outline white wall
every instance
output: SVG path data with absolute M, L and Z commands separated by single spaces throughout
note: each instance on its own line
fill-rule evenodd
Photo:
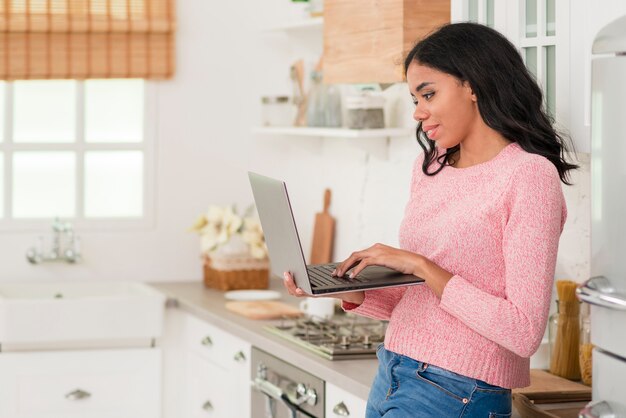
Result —
M 84 263 L 74 266 L 46 264 L 32 267 L 25 260 L 24 253 L 42 231 L 27 231 L 0 235 L 0 280 L 47 279 L 127 279 L 148 281 L 201 280 L 198 238 L 185 230 L 208 205 L 237 203 L 242 209 L 253 201 L 245 171 L 253 169 L 288 181 L 305 252 L 309 254 L 313 216 L 322 209 L 323 188 L 330 187 L 334 193 L 330 211 L 337 218 L 336 258 L 346 257 L 351 251 L 376 242 L 397 245 L 397 232 L 408 194 L 411 165 L 419 149 L 413 138 L 394 138 L 388 143 L 384 140 L 359 140 L 253 136 L 249 130 L 260 121 L 260 95 L 290 94 L 289 65 L 301 56 L 310 63 L 315 61 L 321 49 L 321 34 L 310 30 L 293 34 L 260 32 L 260 28 L 285 20 L 291 12 L 287 0 L 223 2 L 182 1 L 178 2 L 177 69 L 175 79 L 157 84 L 158 99 L 155 222 L 153 227 L 141 231 L 77 232 L 83 239 Z M 584 168 L 575 178 L 576 187 L 564 187 L 571 216 L 563 235 L 556 277 L 569 277 L 580 281 L 588 276 L 589 209 L 588 155 Z M 400 84 L 388 93 L 391 107 L 397 107 L 395 118 L 402 124 L 410 125 L 409 99 Z

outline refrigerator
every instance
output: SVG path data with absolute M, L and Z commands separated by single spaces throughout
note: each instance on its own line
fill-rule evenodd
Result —
M 626 417 L 626 16 L 622 16 L 600 30 L 593 43 L 591 107 L 591 261 L 591 278 L 577 288 L 578 299 L 590 303 L 591 341 L 595 346 L 592 353 L 593 365 L 592 401 L 580 413 L 580 417 Z

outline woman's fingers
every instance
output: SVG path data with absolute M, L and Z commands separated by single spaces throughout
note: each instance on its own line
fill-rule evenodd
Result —
M 332 275 L 342 277 L 345 273 L 351 269 L 353 269 L 350 276 L 351 277 L 355 276 L 366 267 L 376 263 L 371 260 L 375 258 L 378 260 L 388 251 L 390 247 L 377 243 L 364 250 L 355 252 L 350 255 L 350 257 L 340 264 L 335 270 Z M 364 260 L 370 260 L 364 264 Z
M 356 266 L 364 256 L 365 251 L 360 251 L 362 252 L 357 252 L 353 253 L 350 257 L 341 263 L 337 267 L 332 274 L 333 275 L 338 277 L 342 277 L 346 272 Z
M 354 278 L 355 277 L 364 269 L 368 266 L 374 264 L 376 264 L 376 261 L 372 258 L 365 258 L 367 259 L 362 259 L 353 269 L 349 276 L 350 278 Z
M 283 282 L 285 287 L 289 293 L 293 296 L 305 296 L 306 294 L 302 289 L 298 288 L 294 281 L 293 277 L 290 272 L 285 272 L 284 275 L 284 280 Z

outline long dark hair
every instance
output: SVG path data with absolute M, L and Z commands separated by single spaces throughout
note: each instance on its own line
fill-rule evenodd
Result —
M 512 43 L 497 31 L 486 26 L 473 23 L 446 24 L 416 44 L 406 57 L 404 63 L 405 76 L 409 66 L 414 61 L 453 76 L 462 82 L 468 82 L 477 98 L 478 109 L 485 123 L 510 141 L 517 142 L 525 151 L 541 155 L 551 161 L 557 169 L 562 182 L 569 185 L 568 171 L 579 167 L 566 161 L 565 154 L 574 147 L 569 137 L 556 131 L 553 125 L 553 120 L 544 110 L 541 90 L 534 78 L 526 68 L 520 55 Z M 435 175 L 448 165 L 451 155 L 460 149 L 459 145 L 447 149 L 443 155 L 438 156 L 434 141 L 427 138 L 419 124 L 416 133 L 417 139 L 425 154 L 422 170 L 427 175 Z M 439 166 L 433 173 L 427 170 L 436 158 Z

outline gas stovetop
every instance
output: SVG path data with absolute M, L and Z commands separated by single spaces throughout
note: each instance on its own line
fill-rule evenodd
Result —
M 375 358 L 377 346 L 383 342 L 386 328 L 388 322 L 361 317 L 351 314 L 340 314 L 328 320 L 320 320 L 316 318 L 284 319 L 278 325 L 264 327 L 270 332 L 295 343 L 325 358 L 332 360 L 367 358 Z

